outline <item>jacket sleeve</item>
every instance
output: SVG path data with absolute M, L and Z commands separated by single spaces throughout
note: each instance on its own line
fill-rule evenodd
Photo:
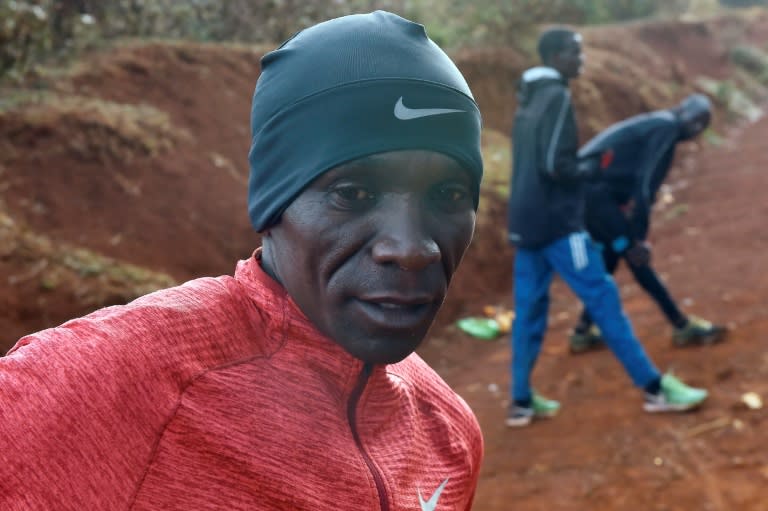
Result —
M 543 143 L 540 149 L 543 153 L 540 157 L 542 171 L 547 177 L 557 181 L 570 181 L 594 179 L 600 171 L 600 154 L 591 154 L 579 159 L 578 152 L 578 133 L 569 90 L 564 88 L 551 99 L 545 115 L 543 115 L 540 126 L 539 138 Z
M 154 392 L 146 382 L 158 367 L 151 354 L 142 352 L 137 346 L 142 336 L 141 330 L 126 323 L 117 324 L 103 311 L 22 338 L 0 362 L 0 509 L 126 509 L 147 464 L 157 437 L 176 399 L 172 388 L 163 388 L 163 392 Z M 125 332 L 119 336 L 114 330 Z
M 672 162 L 676 141 L 665 133 L 657 132 L 649 141 L 643 164 L 638 169 L 633 196 L 634 204 L 630 218 L 634 240 L 646 240 L 649 231 L 651 210 L 659 187 L 667 173 Z

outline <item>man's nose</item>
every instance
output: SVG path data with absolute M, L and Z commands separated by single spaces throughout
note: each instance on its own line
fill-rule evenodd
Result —
M 401 201 L 393 201 L 379 217 L 378 229 L 373 246 L 373 259 L 380 264 L 396 264 L 402 269 L 408 271 L 417 271 L 441 260 L 441 253 L 438 245 L 429 229 L 428 223 L 424 217 L 425 214 L 418 205 L 406 200 Z

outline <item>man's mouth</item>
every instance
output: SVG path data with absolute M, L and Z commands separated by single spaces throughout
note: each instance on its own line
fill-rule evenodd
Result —
M 376 296 L 362 297 L 355 299 L 355 304 L 364 318 L 377 327 L 390 330 L 414 329 L 427 326 L 431 323 L 437 308 L 435 307 L 436 298 L 425 295 L 417 296 Z
M 380 303 L 373 302 L 373 304 L 385 309 L 404 309 L 408 307 L 412 307 L 412 305 L 408 305 L 395 303 L 391 302 L 378 302 Z

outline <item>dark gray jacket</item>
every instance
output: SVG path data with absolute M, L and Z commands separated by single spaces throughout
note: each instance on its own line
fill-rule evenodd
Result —
M 660 110 L 654 112 L 637 115 L 609 127 L 585 144 L 579 151 L 579 155 L 601 154 L 609 150 L 613 153 L 611 163 L 604 168 L 599 179 L 589 184 L 586 217 L 587 227 L 592 236 L 601 241 L 609 241 L 623 235 L 634 241 L 646 239 L 649 228 L 651 209 L 659 189 L 666 177 L 673 161 L 677 143 L 683 139 L 683 125 L 672 110 Z M 631 204 L 631 208 L 618 209 Z
M 554 68 L 536 67 L 524 72 L 518 87 L 518 106 L 515 116 L 512 137 L 513 167 L 508 214 L 509 242 L 524 248 L 540 248 L 566 235 L 584 229 L 584 181 L 594 176 L 599 167 L 599 157 L 580 162 L 577 156 L 578 134 L 567 83 Z

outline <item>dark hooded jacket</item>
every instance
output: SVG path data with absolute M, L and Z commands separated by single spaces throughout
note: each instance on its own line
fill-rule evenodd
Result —
M 683 136 L 683 125 L 671 110 L 660 110 L 655 112 L 638 115 L 612 125 L 585 144 L 579 151 L 579 156 L 586 157 L 612 151 L 612 159 L 597 179 L 587 186 L 586 224 L 590 234 L 599 241 L 611 242 L 623 237 L 629 240 L 643 240 L 647 237 L 651 208 L 673 162 L 676 146 Z
M 577 156 L 578 135 L 567 82 L 554 68 L 536 67 L 524 72 L 518 86 L 518 104 L 512 133 L 513 167 L 508 215 L 509 241 L 523 248 L 540 248 L 566 235 L 584 230 L 584 180 L 591 178 L 598 169 L 594 157 L 581 162 Z

